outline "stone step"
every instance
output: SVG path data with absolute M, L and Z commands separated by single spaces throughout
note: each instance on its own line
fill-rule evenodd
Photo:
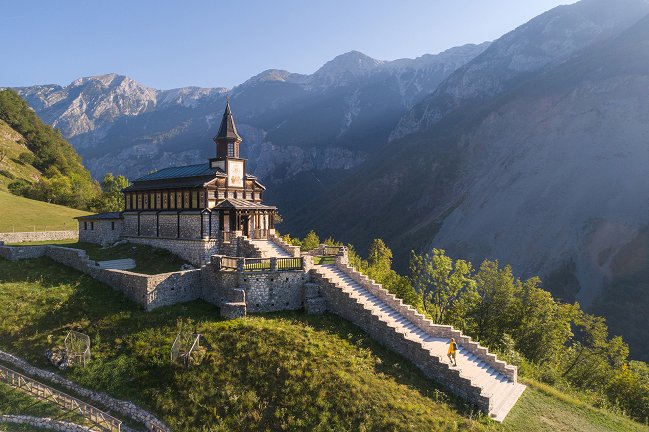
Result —
M 97 265 L 101 268 L 104 269 L 127 270 L 132 269 L 136 267 L 136 262 L 132 259 L 119 259 L 115 260 L 97 261 Z
M 419 343 L 424 350 L 444 363 L 450 365 L 446 355 L 448 348 L 448 339 L 431 336 L 396 310 L 370 292 L 333 264 L 315 266 L 318 273 L 322 278 L 338 288 L 367 311 L 377 320 L 383 323 L 388 330 L 402 334 L 404 338 Z M 502 421 L 523 391 L 525 386 L 513 382 L 475 355 L 460 346 L 457 356 L 458 365 L 457 369 L 461 377 L 469 379 L 472 386 L 480 389 L 480 394 L 490 398 L 490 416 L 498 421 Z

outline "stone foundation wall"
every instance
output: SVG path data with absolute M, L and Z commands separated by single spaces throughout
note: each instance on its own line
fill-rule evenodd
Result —
M 157 216 L 155 212 L 142 212 L 140 215 L 140 228 L 139 235 L 147 237 L 157 237 Z
M 0 241 L 7 243 L 13 243 L 30 242 L 41 241 L 60 240 L 75 239 L 79 239 L 79 232 L 75 230 L 70 231 L 53 231 L 31 232 L 0 233 Z
M 270 312 L 284 310 L 298 310 L 304 308 L 304 297 L 303 293 L 304 285 L 310 279 L 308 274 L 301 271 L 277 271 L 275 272 L 252 272 L 240 274 L 238 287 L 245 291 L 247 308 L 248 312 Z
M 123 234 L 125 236 L 138 236 L 138 214 L 136 213 L 125 212 L 122 214 L 124 223 Z
M 200 213 L 192 214 L 180 213 L 180 237 L 184 239 L 201 239 L 201 219 L 202 217 Z
M 120 219 L 111 219 L 107 220 L 94 220 L 92 225 L 88 220 L 79 221 L 79 241 L 83 242 L 99 244 L 103 246 L 115 243 L 121 237 L 123 229 L 123 221 Z
M 178 217 L 176 212 L 161 212 L 159 215 L 159 237 L 172 238 L 176 238 L 178 234 Z

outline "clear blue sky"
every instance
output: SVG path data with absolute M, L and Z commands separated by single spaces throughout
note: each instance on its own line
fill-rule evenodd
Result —
M 233 86 L 266 69 L 275 68 L 310 74 L 336 55 L 355 49 L 375 58 L 386 60 L 439 52 L 453 46 L 495 39 L 539 14 L 560 4 L 574 3 L 574 0 L 325 0 L 230 0 L 188 0 L 184 1 L 150 0 L 111 1 L 79 0 L 53 1 L 18 0 L 2 2 L 0 20 L 3 65 L 0 69 L 0 86 L 19 86 L 49 83 L 67 84 L 78 77 L 114 72 L 127 75 L 147 86 L 165 89 L 192 85 L 208 87 Z

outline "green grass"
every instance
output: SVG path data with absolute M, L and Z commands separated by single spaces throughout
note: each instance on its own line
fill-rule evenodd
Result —
M 2 214 L 0 217 L 0 232 L 42 231 L 63 230 L 77 230 L 78 224 L 74 217 L 88 214 L 89 213 L 66 207 L 20 197 L 13 195 L 8 192 L 0 190 L 0 209 L 2 209 Z
M 155 412 L 177 431 L 254 431 L 258 430 L 325 431 L 422 431 L 549 430 L 553 431 L 600 430 L 640 431 L 642 426 L 608 412 L 596 410 L 547 392 L 541 387 L 530 387 L 502 426 L 476 414 L 462 402 L 447 395 L 408 362 L 384 349 L 351 324 L 333 315 L 309 316 L 299 313 L 268 314 L 230 321 L 219 320 L 217 308 L 203 302 L 196 302 L 159 309 L 150 313 L 143 312 L 113 290 L 80 273 L 43 258 L 16 263 L 0 260 L 0 309 L 4 311 L 0 324 L 0 347 L 24 357 L 40 367 L 48 367 L 42 356 L 43 349 L 61 344 L 67 332 L 72 328 L 88 333 L 92 341 L 92 362 L 86 367 L 65 372 L 67 376 L 83 385 L 107 392 L 117 397 L 131 399 Z M 177 330 L 177 319 L 204 335 L 208 343 L 206 356 L 201 365 L 187 369 L 169 364 L 169 351 Z
M 648 427 L 622 416 L 616 415 L 604 410 L 595 408 L 576 398 L 565 394 L 550 386 L 535 381 L 525 380 L 524 382 L 528 387 L 503 424 L 505 430 L 514 431 L 538 432 L 543 431 L 606 432 L 611 431 L 648 431 Z
M 4 383 L 0 383 L 0 415 L 29 415 L 37 417 L 42 417 L 55 418 L 62 421 L 68 421 L 83 425 L 84 419 L 74 413 L 66 413 L 53 403 L 38 400 L 26 393 L 18 390 Z M 34 427 L 4 423 L 0 422 L 0 431 L 19 431 L 23 432 L 40 431 L 44 429 Z
M 67 247 L 77 248 L 85 250 L 91 259 L 99 261 L 131 258 L 135 260 L 136 266 L 132 271 L 147 274 L 155 274 L 179 271 L 182 265 L 186 263 L 185 261 L 167 250 L 144 245 L 128 243 L 118 245 L 113 247 L 103 248 L 96 244 L 78 242 L 63 245 Z

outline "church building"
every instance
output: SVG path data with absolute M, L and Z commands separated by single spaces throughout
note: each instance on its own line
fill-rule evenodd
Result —
M 109 219 L 103 214 L 88 216 L 79 219 L 80 240 L 104 244 L 103 236 L 91 232 L 96 228 L 111 232 L 111 241 L 115 238 L 116 220 L 118 228 L 118 237 L 131 241 L 168 249 L 194 262 L 199 262 L 200 252 L 217 252 L 227 243 L 241 235 L 250 239 L 266 239 L 275 232 L 273 223 L 276 207 L 262 204 L 263 194 L 266 188 L 246 170 L 246 159 L 241 157 L 240 150 L 242 139 L 238 133 L 228 99 L 218 132 L 213 139 L 215 146 L 215 156 L 204 163 L 177 167 L 164 168 L 133 180 L 131 185 L 123 190 L 125 201 L 124 212 L 111 214 Z M 109 223 L 113 230 L 106 229 L 102 224 Z M 188 247 L 193 252 L 183 253 Z

